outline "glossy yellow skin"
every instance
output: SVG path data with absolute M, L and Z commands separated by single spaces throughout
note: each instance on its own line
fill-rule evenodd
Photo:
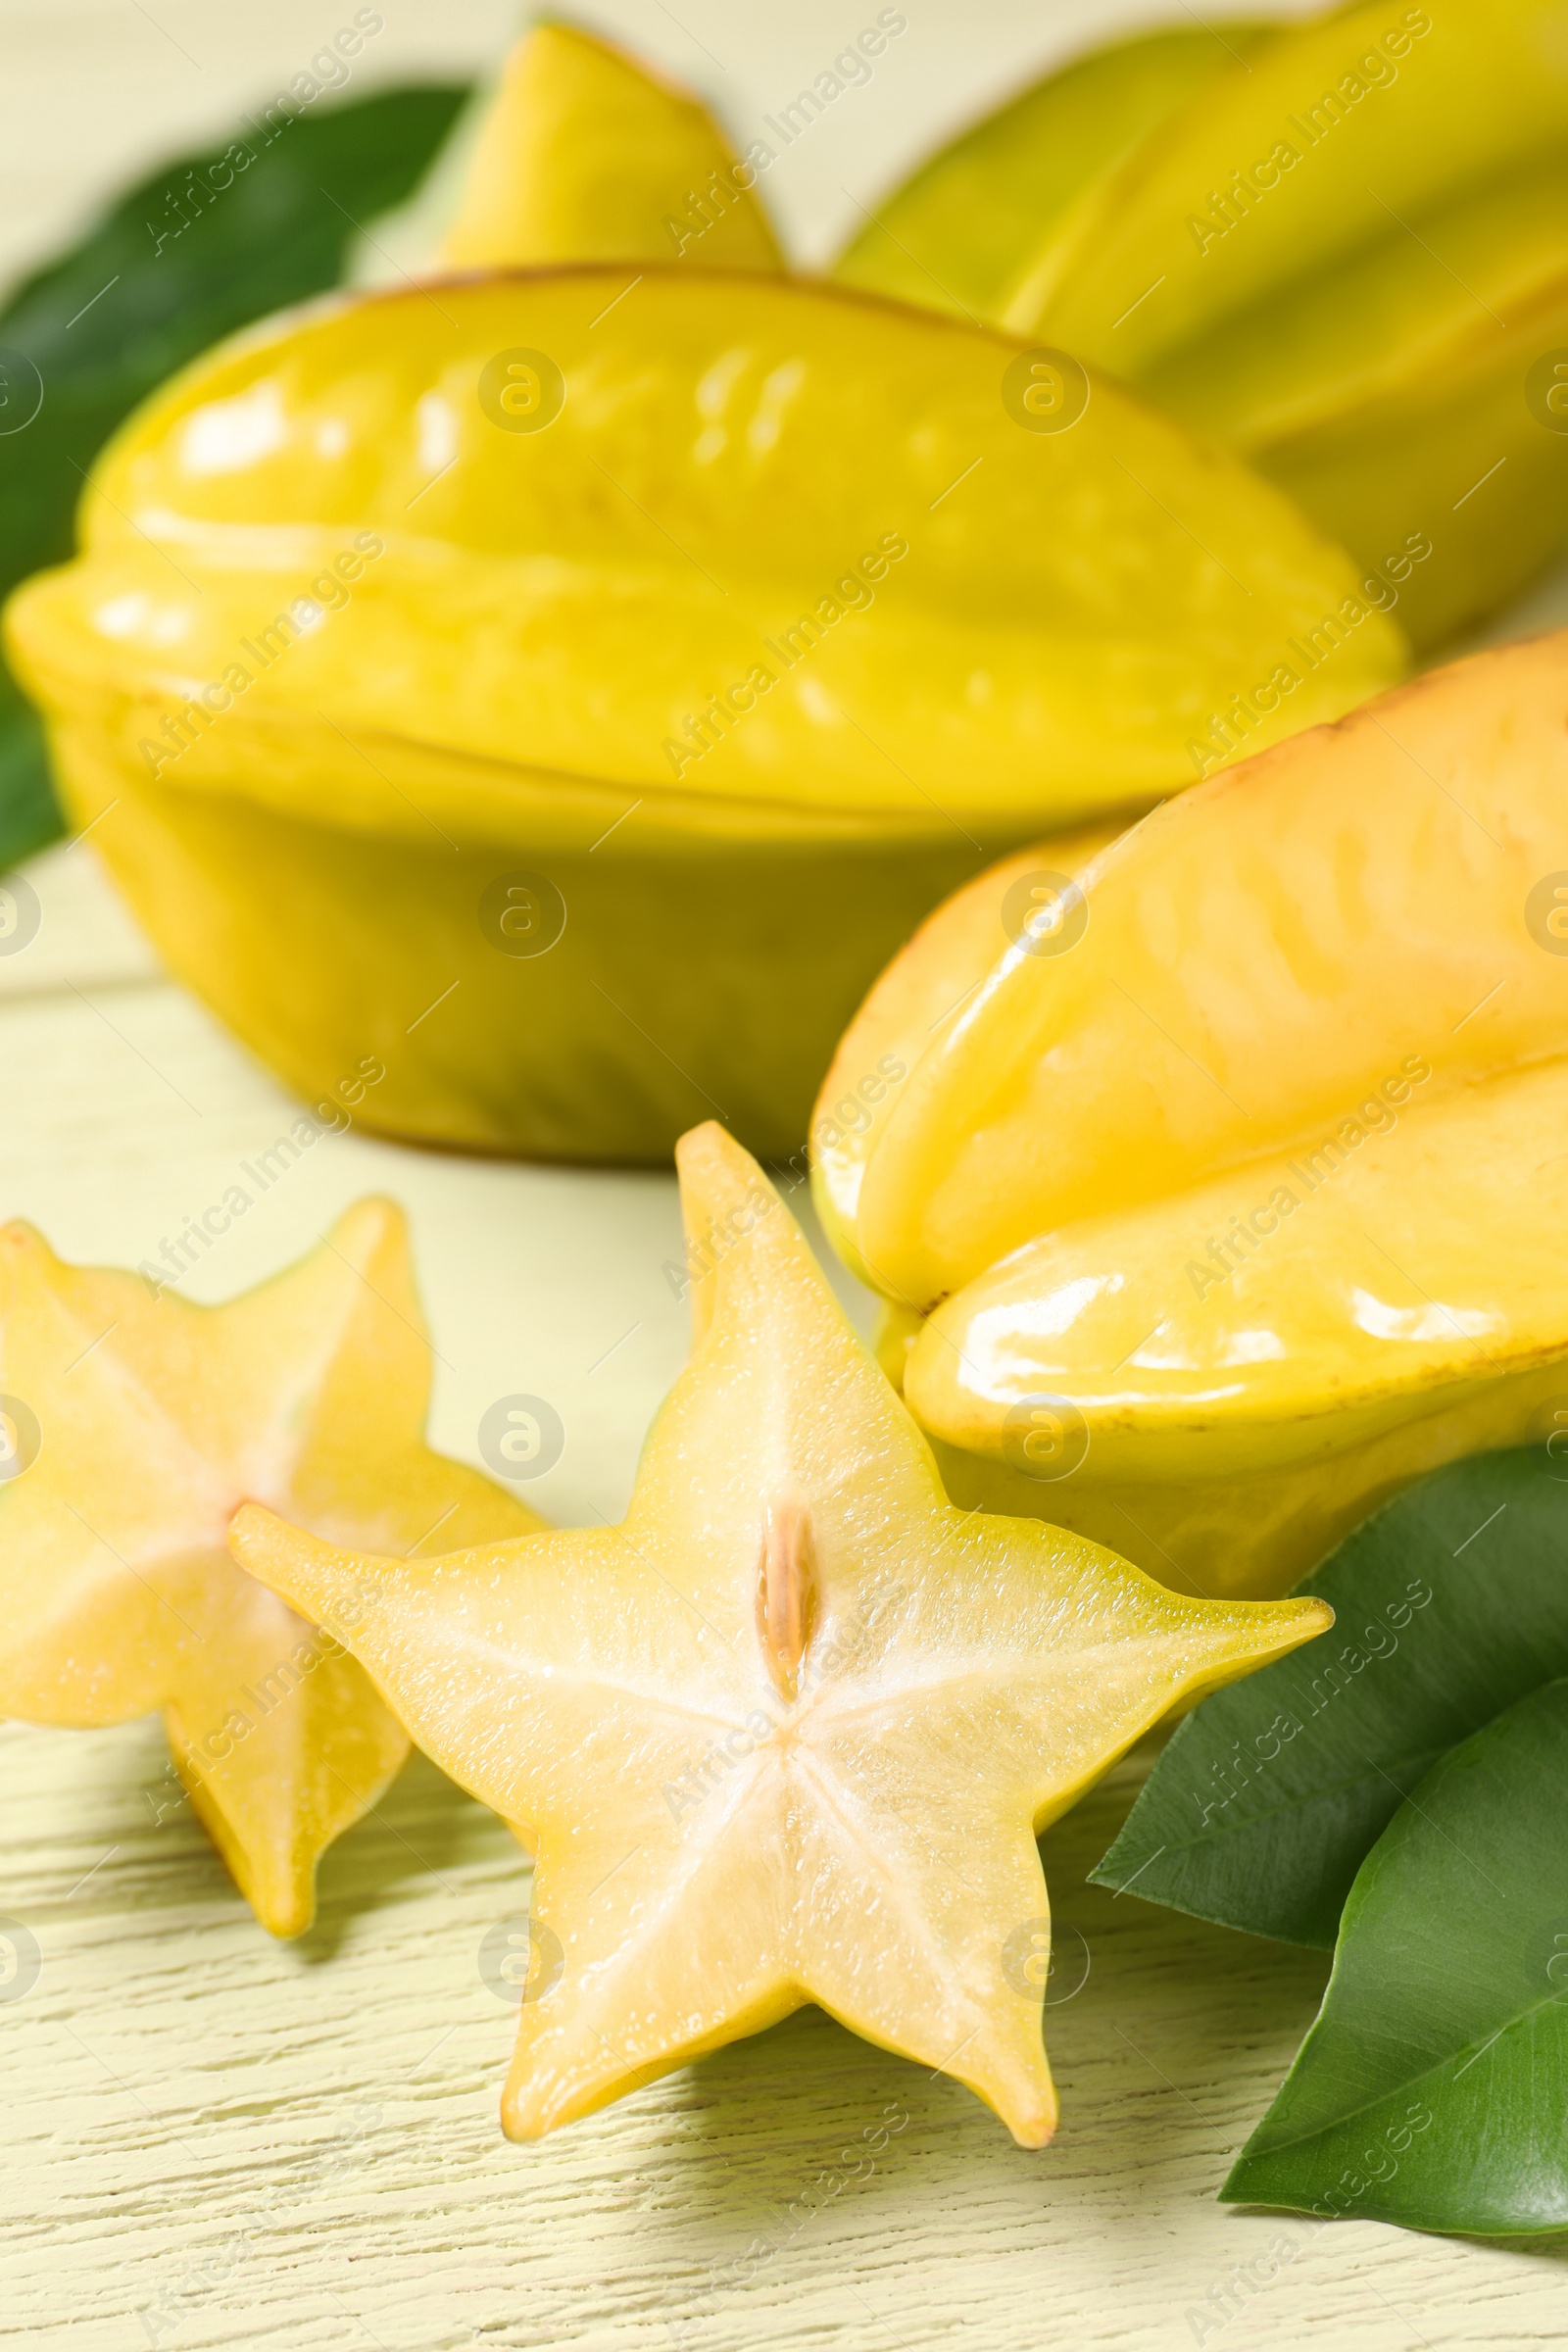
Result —
M 1011 892 L 1036 874 L 1055 872 L 1074 878 L 1141 812 L 1129 808 L 1124 823 L 1112 820 L 1049 837 L 996 863 L 942 903 L 874 983 L 836 1051 L 813 1110 L 809 1141 L 813 1202 L 829 1242 L 851 1270 L 872 1289 L 888 1287 L 859 1254 L 858 1203 L 865 1166 L 906 1082 L 942 1030 L 960 1015 L 982 980 L 1010 941 L 1004 918 Z M 889 1373 L 902 1388 L 902 1367 Z
M 1568 632 L 1471 659 L 1232 770 L 1150 817 L 1078 871 L 1088 924 L 1070 952 L 1040 958 L 1009 949 L 983 969 L 975 925 L 933 918 L 906 957 L 927 968 L 885 980 L 840 1050 L 841 1073 L 881 1042 L 877 1002 L 957 1002 L 861 1145 L 857 1191 L 829 1166 L 817 1186 L 852 1231 L 853 1262 L 894 1302 L 880 1354 L 942 1451 L 955 1499 L 1039 1513 L 1108 1544 L 1191 1592 L 1279 1592 L 1398 1485 L 1448 1458 L 1568 1427 L 1568 1287 L 1561 1275 L 1568 1018 L 1563 806 L 1568 805 Z
M 1551 1365 L 1568 1381 L 1568 1289 L 1555 1241 L 1568 1218 L 1568 1061 L 1552 1061 L 1425 1100 L 1433 1075 L 1424 1057 L 1408 1056 L 1387 1092 L 1371 1092 L 1310 1149 L 1240 1167 L 1198 1188 L 1042 1235 L 967 1285 L 934 1313 L 907 1362 L 903 1391 L 923 1424 L 977 1451 L 1003 1447 L 1009 1412 L 1040 1393 L 1070 1396 L 1084 1424 L 1097 1478 L 1176 1482 L 1196 1460 L 1212 1478 L 1324 1459 L 1420 1414 Z
M 1124 1480 L 1099 1476 L 1090 1461 L 1065 1478 L 1049 1480 L 1023 1474 L 996 1453 L 978 1453 L 931 1439 L 947 1491 L 956 1504 L 1014 1515 L 1031 1515 L 1111 1546 L 1173 1590 L 1212 1598 L 1266 1598 L 1285 1593 L 1319 1564 L 1342 1539 L 1404 1487 L 1434 1469 L 1481 1451 L 1559 1440 L 1568 1428 L 1568 1380 L 1560 1357 L 1535 1373 L 1493 1381 L 1458 1402 L 1399 1423 L 1376 1438 L 1318 1461 L 1240 1478 L 1190 1476 L 1177 1481 Z
M 1568 60 L 1554 36 L 1559 23 L 1552 0 L 1455 0 L 1440 24 L 1415 29 L 1424 9 L 1396 4 L 1333 11 L 1296 26 L 1261 51 L 1249 70 L 1233 70 L 1165 122 L 1114 178 L 1086 195 L 1081 211 L 1008 305 L 1015 322 L 1049 314 L 1058 329 L 1097 354 L 1112 343 L 1130 369 L 1140 369 L 1291 281 L 1359 256 L 1389 233 L 1390 209 L 1420 227 L 1422 215 L 1467 188 L 1478 195 L 1533 159 L 1549 159 L 1568 125 Z M 1244 171 L 1287 132 L 1294 116 L 1309 151 L 1260 194 L 1232 229 L 1205 242 L 1189 225 L 1204 209 L 1207 189 L 1225 183 L 1229 157 Z M 1302 117 L 1324 89 L 1338 94 L 1340 119 L 1324 129 Z M 1371 87 L 1357 100 L 1342 87 L 1348 75 L 1376 52 L 1380 62 L 1355 74 Z M 1151 265 L 1167 278 L 1130 317 L 1125 309 L 1152 286 Z
M 653 1426 L 622 1526 L 553 1534 L 416 1563 L 359 1557 L 249 1508 L 233 1524 L 236 1556 L 294 1604 L 336 1626 L 428 1753 L 523 1831 L 537 1855 L 532 1903 L 541 1967 L 524 2001 L 502 2119 L 509 2136 L 529 2140 L 812 2000 L 865 2037 L 967 2082 L 1026 2147 L 1050 2139 L 1057 2107 L 1041 2039 L 1049 1904 L 1034 1836 L 1169 1708 L 1310 1639 L 1332 1620 L 1315 1599 L 1253 1607 L 1178 1598 L 1101 1547 L 1027 1521 L 964 1514 L 946 1500 L 927 1445 L 847 1324 L 798 1229 L 755 1163 L 714 1124 L 686 1137 L 679 1153 L 697 1338 L 692 1360 Z
M 1138 372 L 1140 387 L 1197 429 L 1217 434 L 1285 490 L 1398 599 L 1393 609 L 1417 647 L 1436 647 L 1516 596 L 1560 550 L 1568 529 L 1568 437 L 1524 396 L 1533 368 L 1568 341 L 1568 176 L 1554 158 L 1479 191 L 1469 187 L 1421 216 L 1416 227 L 1433 260 L 1396 230 L 1305 284 L 1292 284 Z
M 953 1445 L 926 1430 L 948 1493 L 958 1506 L 1039 1518 L 1107 1545 L 1173 1590 L 1211 1598 L 1266 1598 L 1285 1594 L 1363 1520 L 1415 1478 L 1472 1453 L 1537 1442 L 1560 1456 L 1568 1430 L 1568 1369 L 1558 1354 L 1535 1370 L 1492 1380 L 1330 1455 L 1244 1476 L 1188 1474 L 1166 1480 L 1105 1475 L 1097 1454 L 1061 1478 L 1032 1475 L 999 1453 Z M 891 1304 L 883 1313 L 874 1350 L 890 1380 L 900 1389 L 926 1319 Z M 1045 1432 L 1045 1469 L 1053 1468 L 1051 1432 Z
M 1201 26 L 1170 26 L 1094 51 L 1027 89 L 942 150 L 880 202 L 833 267 L 833 275 L 849 284 L 980 319 L 1002 321 L 1019 278 L 1020 260 L 1047 244 L 1084 189 L 1118 165 L 1171 111 L 1277 35 L 1277 25 L 1224 22 L 1216 33 Z
M 943 234 L 950 246 L 974 243 L 972 309 L 1023 335 L 1097 361 L 1246 454 L 1399 596 L 1400 619 L 1419 648 L 1439 643 L 1523 586 L 1568 533 L 1568 438 L 1524 397 L 1531 365 L 1568 344 L 1568 249 L 1561 153 L 1568 122 L 1568 68 L 1550 0 L 1459 0 L 1441 11 L 1377 5 L 1335 12 L 1251 42 L 1250 28 L 1217 28 L 1239 59 L 1158 105 L 1167 33 L 1099 54 L 1051 78 L 929 165 L 892 208 L 919 211 L 922 188 L 949 190 Z M 1044 125 L 1097 76 L 1138 88 L 1126 151 L 1084 139 L 1072 198 L 1057 174 L 1032 203 L 1046 160 L 1018 131 L 1036 114 Z M 941 299 L 861 238 L 854 274 L 917 301 Z
M 1555 1054 L 1568 1034 L 1568 958 L 1544 951 L 1524 920 L 1530 891 L 1562 865 L 1568 766 L 1568 631 L 1457 662 L 1213 778 L 1116 840 L 1083 875 L 1088 928 L 1070 953 L 1041 957 L 1008 948 L 906 1083 L 863 1175 L 857 1222 L 860 1251 L 891 1297 L 926 1310 L 1042 1233 L 1188 1191 L 1223 1170 L 1317 1144 L 1415 1055 L 1436 1073 L 1423 1102 L 1472 1079 Z
M 630 291 L 618 266 L 482 278 L 321 304 L 215 352 L 148 404 L 104 456 L 85 503 L 82 558 L 26 585 L 9 608 L 13 658 L 48 714 L 65 793 L 171 962 L 301 1092 L 325 1095 L 368 1054 L 386 1066 L 364 1114 L 398 1134 L 548 1156 L 656 1160 L 708 1108 L 763 1152 L 793 1152 L 831 1046 L 874 973 L 933 902 L 1000 849 L 1112 806 L 1182 789 L 1217 752 L 1193 750 L 1239 681 L 1269 677 L 1292 636 L 1352 608 L 1359 615 L 1262 728 L 1277 734 L 1351 706 L 1403 667 L 1398 630 L 1354 597 L 1351 571 L 1269 488 L 1101 378 L 1070 430 L 1022 430 L 1001 397 L 1015 347 L 989 331 L 791 281 L 648 268 Z M 559 894 L 565 929 L 545 954 L 514 956 L 484 909 L 521 872 Z M 493 370 L 520 348 L 547 368 L 498 385 Z M 553 367 L 564 405 L 532 430 Z M 274 614 L 308 616 L 275 648 Z
M 386 1201 L 362 1200 L 309 1258 L 221 1308 L 196 1307 L 138 1273 L 64 1265 L 26 1224 L 0 1228 L 0 1459 L 13 1466 L 0 1490 L 0 1583 L 7 1633 L 0 1658 L 0 1714 L 37 1723 L 88 1729 L 162 1710 L 174 1765 L 169 1809 L 186 1792 L 263 1926 L 285 1937 L 310 1925 L 318 1854 L 372 1806 L 407 1755 L 407 1735 L 343 1646 L 233 1564 L 225 1542 L 229 1517 L 243 1501 L 264 1500 L 325 1537 L 410 1557 L 433 1539 L 482 1541 L 526 1533 L 543 1522 L 477 1472 L 430 1451 L 423 1442 L 430 1363 L 400 1213 Z
M 527 33 L 508 58 L 499 92 L 475 146 L 460 211 L 443 243 L 441 259 L 449 269 L 482 269 L 581 260 L 682 262 L 694 269 L 780 270 L 782 258 L 756 191 L 757 173 L 739 161 L 699 101 L 617 47 L 570 25 L 546 23 Z

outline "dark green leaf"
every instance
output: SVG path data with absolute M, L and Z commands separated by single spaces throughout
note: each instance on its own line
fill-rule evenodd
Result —
M 0 596 L 36 568 L 71 555 L 74 508 L 91 462 L 114 427 L 165 378 L 220 338 L 274 310 L 336 284 L 355 227 L 409 195 L 448 129 L 466 92 L 446 86 L 394 90 L 325 111 L 289 112 L 278 104 L 210 149 L 162 171 L 133 189 L 76 249 L 24 283 L 0 316 Z M 0 869 L 60 830 L 36 723 L 0 674 Z
M 1225 2200 L 1384 2220 L 1425 2230 L 1499 2235 L 1568 2228 L 1568 1840 L 1563 1834 L 1563 1790 L 1568 1788 L 1568 1682 L 1556 1681 L 1531 1694 L 1445 1757 L 1398 1811 L 1360 1870 L 1348 1897 L 1325 2003 L 1270 2111 L 1248 2143 L 1221 2193 Z
M 1541 1447 L 1476 1456 L 1440 1470 L 1405 1491 L 1355 1531 L 1298 1590 L 1328 1598 L 1338 1619 L 1330 1634 L 1205 1700 L 1173 1736 L 1096 1880 L 1202 1918 L 1283 1940 L 1332 1948 L 1342 1908 L 1357 1869 L 1405 1795 L 1439 1757 L 1527 1692 L 1568 1671 L 1568 1465 Z

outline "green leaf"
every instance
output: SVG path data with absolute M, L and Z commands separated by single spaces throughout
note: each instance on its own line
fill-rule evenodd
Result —
M 279 102 L 225 142 L 172 165 L 137 185 L 73 252 L 27 280 L 0 315 L 0 598 L 27 573 L 71 555 L 75 506 L 91 462 L 116 425 L 167 376 L 224 335 L 271 312 L 336 284 L 358 224 L 402 200 L 417 182 L 467 93 L 460 87 L 432 86 L 388 91 L 323 112 L 289 113 Z M 0 870 L 61 830 L 36 720 L 0 668 Z
M 1249 2141 L 1220 2194 L 1225 2200 L 1384 2220 L 1430 2230 L 1504 2235 L 1568 2228 L 1568 1841 L 1563 1835 L 1563 1791 L 1568 1786 L 1568 1680 L 1535 1690 L 1442 1760 L 1399 1810 L 1360 1870 L 1348 1898 L 1325 2003 L 1270 2111 Z
M 1205 1700 L 1175 1733 L 1095 1880 L 1194 1915 L 1280 1940 L 1331 1948 L 1354 1874 L 1405 1795 L 1441 1756 L 1524 1694 L 1568 1671 L 1568 1466 L 1541 1447 L 1482 1455 L 1443 1468 L 1406 1490 L 1354 1532 L 1298 1590 L 1326 1597 L 1338 1618 L 1330 1634 Z
M 57 837 L 63 828 L 51 783 L 41 722 L 0 661 L 0 875 Z

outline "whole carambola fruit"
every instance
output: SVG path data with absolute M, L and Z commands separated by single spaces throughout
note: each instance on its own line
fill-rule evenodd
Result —
M 1280 1592 L 1409 1478 L 1465 1453 L 1555 1435 L 1568 1414 L 1568 1283 L 1555 1238 L 1568 1214 L 1568 631 L 1461 662 L 1216 776 L 1116 841 L 1057 839 L 970 884 L 884 976 L 841 1047 L 816 1118 L 817 1197 L 841 1250 L 899 1310 L 882 1351 L 918 1419 L 944 1446 L 954 1498 L 1040 1514 L 1120 1546 L 1150 1572 L 1204 1592 Z
M 1568 52 L 1554 0 L 1458 0 L 1437 12 L 1379 1 L 1266 33 L 1252 24 L 1137 40 L 1078 63 L 968 133 L 890 200 L 838 265 L 845 277 L 918 300 L 955 302 L 1026 337 L 1100 363 L 1250 458 L 1388 586 L 1416 646 L 1436 645 L 1520 590 L 1568 536 Z
M 48 715 L 66 796 L 170 961 L 291 1085 L 315 1097 L 374 1055 L 386 1068 L 363 1111 L 394 1133 L 533 1155 L 654 1162 L 710 1111 L 763 1154 L 795 1150 L 831 1047 L 871 978 L 930 905 L 995 854 L 1050 825 L 1177 792 L 1199 774 L 1218 713 L 1261 741 L 1348 709 L 1402 668 L 1398 631 L 1356 594 L 1353 569 L 1270 486 L 1100 376 L 1068 430 L 1036 431 L 1016 396 L 1017 345 L 989 331 L 783 279 L 642 265 L 494 273 L 326 302 L 222 347 L 166 388 L 112 444 L 85 498 L 79 561 L 25 586 L 10 608 L 14 658 Z
M 1002 322 L 1023 269 L 1047 249 L 1084 194 L 1136 151 L 1148 135 L 1200 90 L 1279 36 L 1279 24 L 1225 23 L 1220 33 L 1195 24 L 1165 27 L 1090 52 L 1021 92 L 923 163 L 906 182 L 879 201 L 832 268 L 843 282 L 970 318 Z

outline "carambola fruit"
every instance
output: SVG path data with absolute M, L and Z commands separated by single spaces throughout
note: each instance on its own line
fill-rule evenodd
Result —
M 1461 662 L 1227 771 L 1095 854 L 1095 842 L 1044 844 L 1032 861 L 1071 902 L 1067 921 L 1019 943 L 1003 928 L 1002 909 L 1032 862 L 1021 857 L 930 922 L 843 1042 L 818 1112 L 840 1139 L 817 1155 L 817 1195 L 848 1257 L 899 1310 L 884 1350 L 921 1423 L 952 1448 L 956 1494 L 1039 1509 L 1200 1591 L 1282 1590 L 1383 1495 L 1439 1461 L 1568 1424 L 1568 1284 L 1554 1237 L 1568 1204 L 1568 632 Z M 908 1070 L 847 1140 L 853 1074 L 889 1056 Z M 926 1004 L 956 1008 L 917 1043 Z
M 1151 34 L 1075 63 L 966 134 L 885 205 L 838 265 L 852 282 L 951 305 L 1111 369 L 1190 423 L 1244 454 L 1352 553 L 1419 647 L 1437 644 L 1518 591 L 1568 536 L 1568 56 L 1554 0 L 1458 0 L 1439 10 L 1377 3 L 1270 29 L 1249 25 Z
M 399 1211 L 371 1199 L 348 1210 L 306 1260 L 221 1307 L 197 1306 L 135 1272 L 65 1265 L 26 1224 L 0 1227 L 0 1714 L 33 1723 L 90 1729 L 162 1710 L 173 1764 L 155 1821 L 188 1797 L 264 1926 L 291 1936 L 311 1924 L 317 1860 L 324 1847 L 373 1805 L 408 1754 L 408 1736 L 343 1644 L 234 1565 L 226 1544 L 228 1520 L 243 1501 L 265 1501 L 324 1538 L 402 1555 L 528 1533 L 543 1522 L 479 1472 L 429 1450 L 423 1440 L 431 1362 Z
M 1081 196 L 1132 154 L 1179 106 L 1280 34 L 1278 24 L 1225 22 L 1217 31 L 1200 24 L 1175 24 L 1093 50 L 1013 97 L 921 165 L 907 180 L 879 199 L 832 268 L 840 281 L 982 320 L 1003 321 L 1023 268 L 1051 244 Z
M 679 1149 L 697 1345 L 650 1435 L 625 1521 L 412 1561 L 363 1557 L 249 1507 L 234 1521 L 233 1547 L 246 1568 L 342 1636 L 420 1743 L 461 1783 L 514 1823 L 536 1856 L 529 1944 L 540 1957 L 525 1995 L 502 2120 L 511 2137 L 530 2139 L 813 2000 L 856 2032 L 971 2085 L 1027 2147 L 1051 2137 L 1056 2106 L 1040 2032 L 1050 1948 L 1049 1901 L 1034 1838 L 1146 1729 L 1175 1705 L 1310 1639 L 1332 1620 L 1320 1600 L 1222 1605 L 1173 1595 L 1100 1546 L 1034 1523 L 960 1512 L 945 1499 L 926 1444 L 849 1326 L 781 1200 L 743 1152 L 712 1123 Z
M 1035 431 L 1014 345 L 987 330 L 776 277 L 726 277 L 647 264 L 481 276 L 326 302 L 231 342 L 168 386 L 110 446 L 83 503 L 83 554 L 12 601 L 9 644 L 48 717 L 65 797 L 172 966 L 302 1095 L 322 1100 L 368 1055 L 385 1066 L 362 1115 L 396 1134 L 547 1156 L 658 1161 L 710 1110 L 765 1154 L 795 1150 L 830 1050 L 871 978 L 933 903 L 998 852 L 1057 824 L 1180 790 L 1240 742 L 1262 742 L 1352 706 L 1402 668 L 1399 632 L 1357 593 L 1353 571 L 1273 490 L 1098 375 L 1068 429 Z
M 440 245 L 443 265 L 462 270 L 574 261 L 683 262 L 699 270 L 777 271 L 784 264 L 755 189 L 757 173 L 740 163 L 698 100 L 625 52 L 571 25 L 545 22 L 532 29 L 513 50 L 471 154 L 458 213 Z

